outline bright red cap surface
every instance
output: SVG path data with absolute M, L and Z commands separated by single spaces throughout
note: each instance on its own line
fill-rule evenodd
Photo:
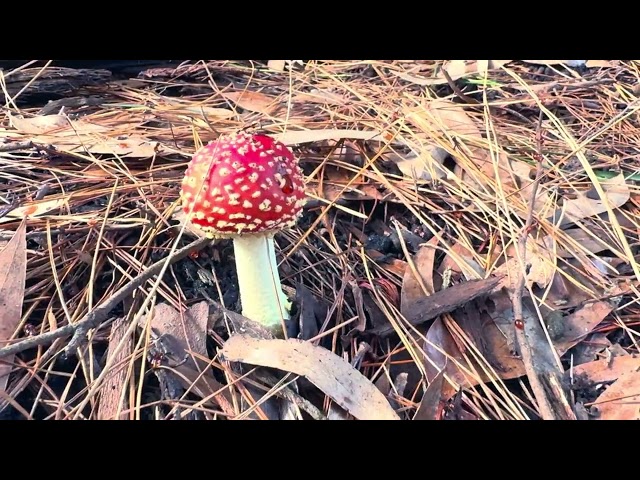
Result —
M 224 135 L 197 151 L 188 166 L 182 182 L 181 195 L 184 212 L 189 216 L 192 211 L 191 221 L 207 233 L 217 236 L 270 232 L 293 226 L 301 214 L 305 199 L 303 174 L 292 152 L 283 144 L 266 135 L 252 135 L 242 132 L 231 136 Z

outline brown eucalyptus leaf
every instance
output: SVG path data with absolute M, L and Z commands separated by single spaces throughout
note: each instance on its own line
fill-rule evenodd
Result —
M 13 236 L 0 252 L 0 307 L 0 345 L 4 346 L 6 342 L 13 336 L 20 322 L 22 315 L 26 277 L 27 248 L 26 243 L 26 221 L 23 219 Z M 14 355 L 9 355 L 0 360 L 0 392 L 5 392 L 12 368 Z
M 258 339 L 243 335 L 234 335 L 226 341 L 220 353 L 226 361 L 232 361 L 274 368 L 294 373 L 305 377 L 340 406 L 359 420 L 399 420 L 397 413 L 392 409 L 388 401 L 372 382 L 341 357 L 326 349 L 308 342 L 296 339 L 281 340 L 277 339 Z

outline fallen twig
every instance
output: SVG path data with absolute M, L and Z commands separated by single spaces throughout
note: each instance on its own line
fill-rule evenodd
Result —
M 167 259 L 161 259 L 118 290 L 108 301 L 89 312 L 79 321 L 73 324 L 69 324 L 56 330 L 22 340 L 12 345 L 0 349 L 0 358 L 13 354 L 19 353 L 37 346 L 47 345 L 59 338 L 74 335 L 65 349 L 65 353 L 73 352 L 81 343 L 83 337 L 90 330 L 100 325 L 115 307 L 149 279 L 161 271 Z M 170 263 L 174 263 L 186 257 L 193 252 L 201 250 L 212 241 L 207 238 L 199 238 L 176 252 L 170 259 Z
M 566 408 L 556 408 L 559 406 L 563 407 L 568 403 L 565 398 L 557 399 L 558 391 L 544 387 L 550 382 L 548 376 L 553 376 L 555 372 L 547 370 L 554 368 L 542 359 L 534 359 L 534 351 L 528 337 L 528 333 L 536 331 L 525 324 L 523 310 L 523 295 L 526 279 L 526 273 L 522 270 L 515 285 L 512 297 L 516 340 L 520 348 L 520 353 L 529 382 L 538 405 L 540 416 L 545 420 L 566 419 Z M 518 247 L 524 265 L 526 265 L 526 248 L 527 240 L 533 225 L 534 218 L 534 208 L 537 192 L 543 173 L 543 163 L 541 153 L 541 129 L 542 115 L 541 113 L 538 130 L 538 151 L 536 175 L 532 186 L 527 217 L 523 231 L 518 241 Z M 558 372 L 560 376 L 563 372 Z
M 12 142 L 0 144 L 0 152 L 11 152 L 23 150 L 28 150 L 34 148 L 34 143 L 31 141 L 20 141 L 16 142 Z

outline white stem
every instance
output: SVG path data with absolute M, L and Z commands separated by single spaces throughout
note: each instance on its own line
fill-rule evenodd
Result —
M 282 290 L 276 260 L 274 243 L 273 238 L 255 234 L 234 238 L 233 242 L 242 309 L 242 315 L 263 325 L 274 332 L 282 331 L 282 319 L 289 319 L 289 313 L 290 303 Z

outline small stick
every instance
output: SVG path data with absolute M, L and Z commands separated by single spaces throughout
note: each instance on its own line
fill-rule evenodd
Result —
M 527 376 L 538 405 L 542 419 L 547 420 L 554 420 L 559 418 L 549 397 L 542 381 L 534 364 L 533 351 L 525 333 L 523 309 L 523 296 L 526 274 L 522 271 L 514 288 L 512 299 L 516 339 L 520 348 L 520 352 Z M 541 153 L 542 133 L 541 129 L 542 117 L 541 111 L 539 120 L 537 138 L 538 144 L 536 177 L 532 185 L 530 203 L 527 217 L 523 231 L 518 243 L 518 248 L 523 259 L 523 262 L 526 266 L 526 243 L 533 225 L 534 206 L 538 188 L 543 175 L 543 163 Z
M 57 339 L 72 335 L 72 339 L 65 349 L 66 354 L 75 350 L 80 344 L 84 335 L 90 330 L 99 326 L 108 316 L 111 311 L 134 291 L 152 277 L 161 271 L 167 259 L 161 259 L 134 278 L 112 295 L 108 301 L 89 312 L 79 321 L 73 324 L 69 324 L 56 330 L 28 338 L 6 347 L 0 349 L 0 358 L 19 353 L 37 346 L 48 345 Z M 172 264 L 186 257 L 193 252 L 198 251 L 210 244 L 211 240 L 207 238 L 200 238 L 179 250 L 171 257 L 170 262 Z
M 11 142 L 0 144 L 0 152 L 12 152 L 22 150 L 27 150 L 31 149 L 36 145 L 31 141 L 20 141 L 16 142 Z

